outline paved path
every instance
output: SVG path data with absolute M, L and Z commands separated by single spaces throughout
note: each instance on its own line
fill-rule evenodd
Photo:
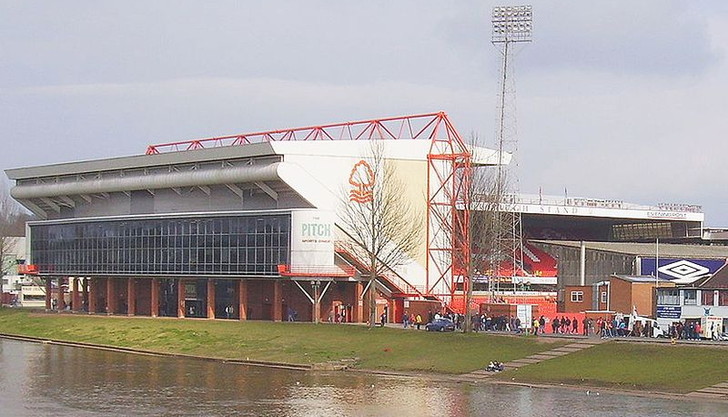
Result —
M 701 389 L 687 394 L 685 394 L 689 397 L 706 398 L 715 399 L 719 399 L 728 400 L 728 382 L 724 382 L 718 384 Z
M 543 361 L 580 351 L 584 349 L 592 347 L 603 342 L 603 340 L 597 339 L 585 339 L 570 344 L 558 347 L 548 351 L 538 353 L 524 358 L 511 361 L 504 364 L 505 370 L 516 369 L 525 366 L 542 362 Z M 469 373 L 463 376 L 471 377 L 475 380 L 479 380 L 486 379 L 496 374 L 496 372 L 488 372 L 483 369 Z

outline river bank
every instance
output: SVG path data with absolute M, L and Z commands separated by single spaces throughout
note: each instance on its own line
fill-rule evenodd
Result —
M 601 389 L 601 395 L 590 397 L 582 390 L 563 387 L 517 385 L 501 383 L 473 383 L 448 380 L 449 375 L 408 373 L 406 377 L 395 373 L 357 371 L 317 372 L 240 365 L 211 360 L 198 360 L 63 346 L 52 343 L 31 343 L 0 338 L 0 386 L 3 390 L 0 406 L 4 414 L 18 416 L 54 415 L 59 417 L 124 415 L 147 416 L 172 415 L 291 415 L 341 416 L 346 415 L 397 416 L 486 415 L 496 417 L 514 417 L 526 415 L 587 416 L 619 417 L 627 414 L 644 416 L 683 417 L 687 415 L 724 416 L 728 413 L 728 404 L 702 401 L 682 401 L 680 396 L 657 398 L 651 395 L 635 396 Z
M 25 340 L 142 354 L 184 357 L 244 364 L 303 370 L 319 369 L 324 370 L 348 369 L 352 371 L 400 375 L 463 382 L 474 382 L 467 374 L 482 369 L 491 359 L 506 362 L 563 346 L 568 342 L 558 339 L 477 334 L 448 334 L 407 331 L 396 328 L 374 328 L 328 324 L 252 322 L 134 318 L 64 314 L 38 314 L 15 309 L 1 309 L 0 314 L 0 333 Z M 533 386 L 568 386 L 577 389 L 604 389 L 648 395 L 685 394 L 726 381 L 728 373 L 728 349 L 710 346 L 607 342 L 588 349 L 495 375 L 484 382 Z

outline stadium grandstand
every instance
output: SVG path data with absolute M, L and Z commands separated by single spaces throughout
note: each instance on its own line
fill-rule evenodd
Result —
M 367 158 L 373 139 L 383 144 L 387 159 L 407 185 L 405 198 L 420 209 L 411 214 L 427 225 L 426 237 L 406 264 L 379 275 L 373 288 L 377 296 L 377 315 L 388 310 L 387 320 L 396 320 L 407 310 L 442 308 L 463 312 L 465 285 L 472 281 L 475 303 L 499 301 L 517 304 L 539 304 L 541 313 L 553 314 L 565 261 L 549 242 L 578 241 L 632 243 L 661 241 L 675 244 L 704 242 L 706 236 L 722 237 L 721 231 L 705 231 L 700 206 L 675 204 L 637 205 L 616 200 L 532 195 L 511 195 L 501 209 L 521 214 L 523 232 L 522 265 L 503 263 L 494 271 L 480 271 L 468 282 L 456 266 L 456 257 L 471 252 L 465 232 L 468 218 L 459 208 L 463 181 L 469 167 L 505 164 L 511 157 L 483 147 L 476 151 L 466 145 L 443 112 L 243 134 L 153 145 L 140 155 L 5 170 L 15 184 L 10 194 L 38 217 L 27 225 L 29 250 L 25 272 L 46 280 L 46 307 L 96 313 L 160 316 L 283 320 L 293 311 L 299 319 L 316 321 L 332 319 L 364 322 L 370 313 L 362 299 L 367 291 L 367 264 L 353 248 L 337 213 L 342 195 L 364 192 L 369 185 L 353 182 L 352 173 Z M 50 299 L 53 288 L 68 288 L 68 298 Z M 490 280 L 498 281 L 497 292 L 487 285 Z

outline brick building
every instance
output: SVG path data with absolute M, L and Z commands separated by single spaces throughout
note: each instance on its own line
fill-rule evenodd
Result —
M 655 316 L 655 287 L 671 288 L 676 286 L 673 282 L 663 279 L 656 280 L 653 276 L 612 275 L 608 280 L 597 282 L 591 285 L 577 286 L 565 286 L 564 313 L 578 313 L 588 311 L 611 311 L 615 313 L 631 314 L 635 308 L 638 314 L 644 316 Z

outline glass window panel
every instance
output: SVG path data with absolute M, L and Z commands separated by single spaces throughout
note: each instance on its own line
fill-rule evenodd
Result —
M 30 245 L 34 262 L 40 266 L 42 273 L 52 272 L 69 274 L 94 273 L 100 274 L 117 273 L 157 274 L 172 273 L 196 273 L 277 275 L 277 264 L 287 262 L 290 237 L 290 218 L 286 215 L 263 216 L 257 215 L 252 217 L 232 216 L 208 219 L 156 219 L 113 221 L 99 221 L 82 224 L 31 224 L 31 240 Z

